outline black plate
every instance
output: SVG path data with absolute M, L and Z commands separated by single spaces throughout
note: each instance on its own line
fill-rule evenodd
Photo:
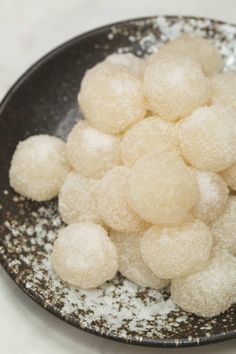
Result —
M 236 337 L 236 306 L 231 307 L 227 312 L 215 318 L 205 319 L 186 313 L 175 307 L 169 298 L 168 290 L 162 292 L 138 287 L 120 276 L 95 291 L 79 290 L 63 285 L 50 268 L 50 254 L 57 231 L 62 225 L 57 209 L 56 201 L 41 204 L 27 201 L 17 195 L 9 188 L 8 173 L 11 156 L 18 142 L 33 134 L 46 133 L 56 135 L 65 138 L 74 123 L 80 116 L 77 104 L 77 94 L 85 71 L 114 51 L 133 52 L 141 56 L 152 52 L 157 46 L 183 31 L 197 31 L 201 35 L 212 38 L 223 52 L 226 67 L 235 68 L 236 64 L 234 53 L 235 47 L 236 29 L 235 25 L 199 18 L 162 16 L 126 21 L 100 28 L 71 40 L 51 52 L 32 67 L 21 77 L 4 99 L 0 107 L 0 187 L 0 262 L 15 282 L 36 302 L 49 311 L 67 322 L 86 331 L 112 339 L 133 344 L 168 347 L 201 345 L 225 340 Z

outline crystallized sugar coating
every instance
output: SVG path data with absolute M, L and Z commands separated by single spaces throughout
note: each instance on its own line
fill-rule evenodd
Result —
M 70 133 L 67 140 L 67 155 L 71 164 L 77 172 L 87 177 L 100 178 L 104 175 L 106 171 L 110 169 L 115 165 L 120 164 L 120 139 L 119 137 L 101 132 L 88 125 L 85 121 L 79 121 L 74 127 Z
M 123 233 L 115 231 L 110 231 L 110 237 L 117 248 L 118 256 L 118 269 L 122 275 L 126 277 L 138 285 L 145 287 L 150 287 L 154 288 L 159 289 L 163 288 L 168 285 L 169 281 L 158 278 L 155 275 L 146 265 L 143 260 L 140 251 L 140 240 L 144 232 L 128 233 Z
M 68 175 L 61 188 L 59 194 L 58 200 L 58 204 L 59 212 L 64 222 L 68 224 L 76 223 L 81 222 L 87 222 L 102 223 L 101 219 L 98 214 L 97 207 L 96 197 L 95 197 L 97 185 L 98 181 L 84 177 L 74 172 L 73 172 Z
M 213 235 L 216 244 L 219 245 L 224 248 L 236 255 L 236 196 L 230 196 L 227 203 L 226 207 L 224 211 L 215 222 L 211 224 L 211 231 Z
M 228 190 L 227 185 L 223 178 L 217 174 L 212 172 L 193 169 L 193 173 L 194 173 L 197 179 L 199 185 L 200 195 L 198 202 L 194 206 L 191 211 L 194 218 L 199 219 L 203 221 L 208 224 L 213 221 L 221 214 L 225 207 L 228 199 Z
M 52 264 L 55 271 L 62 280 L 69 284 L 87 289 L 97 287 L 101 285 L 106 281 L 112 279 L 115 275 L 118 269 L 117 258 L 117 253 L 115 247 L 109 238 L 105 229 L 100 226 L 93 223 L 80 223 L 76 224 L 72 224 L 59 231 L 58 237 L 54 244 L 52 255 Z
M 179 135 L 180 147 L 183 155 L 186 160 L 195 167 L 199 169 L 212 171 L 213 172 L 218 172 L 223 170 L 230 166 L 236 159 L 236 116 L 233 111 L 221 105 L 214 104 L 216 105 L 202 107 L 194 111 L 191 116 L 187 117 L 179 123 Z
M 191 312 L 199 316 L 208 317 L 216 316 L 225 311 L 234 303 L 236 295 L 236 258 L 226 252 L 221 251 L 221 254 L 213 255 L 209 266 L 203 270 L 185 278 L 175 279 L 172 281 L 171 290 L 171 296 L 174 302 L 186 311 Z
M 191 220 L 173 227 L 161 226 L 153 226 L 145 232 L 140 242 L 141 252 L 144 261 L 156 275 L 161 278 L 171 279 L 185 276 L 196 272 L 204 268 L 208 265 L 212 244 L 212 236 L 207 226 L 202 221 L 196 220 Z
M 175 125 L 156 116 L 146 118 L 129 129 L 126 132 L 121 142 L 121 156 L 123 161 L 125 165 L 131 166 L 140 158 L 156 149 L 163 149 L 173 151 L 178 151 L 178 146 L 177 133 Z
M 164 57 L 167 55 L 174 55 L 189 56 L 194 60 L 199 63 L 205 75 L 209 76 L 214 75 L 221 71 L 223 67 L 223 61 L 220 52 L 217 47 L 212 44 L 210 40 L 187 33 L 181 35 L 172 41 L 169 42 L 161 48 L 159 52 L 151 56 L 149 60 L 155 60 L 156 57 Z
M 169 56 L 165 58 L 158 58 L 147 65 L 144 74 L 144 91 L 148 101 L 148 105 L 150 109 L 169 121 L 175 121 L 182 117 L 188 116 L 194 109 L 207 103 L 209 96 L 209 85 L 208 80 L 204 75 L 199 64 L 188 57 L 179 57 Z
M 128 72 L 141 79 L 143 76 L 144 69 L 145 65 L 145 63 L 144 59 L 138 57 L 131 53 L 123 53 L 117 54 L 119 53 L 115 53 L 110 55 L 106 58 L 106 61 L 113 64 L 114 65 L 120 66 L 128 70 Z
M 142 87 L 140 80 L 123 68 L 106 62 L 99 64 L 87 71 L 82 81 L 81 87 L 78 98 L 80 107 L 85 117 L 90 123 L 94 127 L 106 133 L 114 134 L 123 132 L 130 126 L 144 117 L 146 110 Z
M 229 186 L 229 187 L 235 191 L 236 191 L 236 163 L 233 163 L 229 168 L 221 172 L 222 177 L 223 177 Z
M 118 166 L 120 167 L 115 167 L 106 174 L 101 181 L 98 186 L 97 192 L 98 210 L 99 213 L 104 222 L 113 229 L 118 231 L 125 232 L 133 232 L 142 230 L 146 225 L 136 213 L 130 207 L 127 202 L 127 187 L 128 181 L 130 174 L 130 169 L 124 166 Z
M 222 103 L 220 104 L 226 105 L 236 110 L 236 102 L 235 98 L 236 86 L 236 73 L 234 72 L 226 72 L 215 76 L 211 79 L 211 102 L 214 103 Z
M 18 144 L 11 161 L 11 165 L 9 173 L 10 184 L 13 189 L 21 195 L 36 201 L 45 201 L 54 198 L 58 193 L 61 186 L 70 170 L 70 166 L 67 160 L 66 153 L 66 144 L 61 140 L 59 138 L 47 135 L 36 135 L 28 138 Z
M 129 184 L 129 202 L 132 208 L 146 221 L 155 224 L 169 224 L 178 223 L 184 220 L 188 212 L 198 200 L 199 193 L 197 179 L 186 166 L 181 158 L 173 152 L 155 152 L 148 154 L 136 162 L 132 169 Z

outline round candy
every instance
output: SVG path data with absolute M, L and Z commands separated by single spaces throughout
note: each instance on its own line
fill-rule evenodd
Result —
M 164 57 L 167 55 L 174 55 L 189 56 L 194 60 L 199 63 L 203 71 L 207 76 L 214 75 L 221 71 L 223 67 L 223 61 L 220 52 L 217 47 L 213 45 L 213 44 L 210 40 L 186 33 L 169 42 L 161 48 L 159 52 L 151 56 L 149 60 L 154 60 L 157 56 L 160 57 L 160 56 Z
M 144 262 L 141 255 L 140 250 L 140 240 L 144 232 L 134 233 L 123 233 L 115 231 L 111 231 L 110 236 L 117 249 L 118 255 L 118 269 L 122 275 L 135 283 L 140 286 L 146 287 L 150 287 L 158 289 L 165 288 L 170 281 L 158 278 L 147 266 Z
M 130 126 L 144 117 L 146 109 L 141 82 L 133 75 L 118 66 L 104 62 L 97 65 L 93 68 L 87 71 L 82 81 L 81 87 L 78 98 L 80 107 L 85 117 L 90 123 L 94 127 L 106 133 L 114 134 L 123 132 Z
M 58 202 L 59 212 L 62 218 L 65 223 L 70 224 L 80 222 L 88 222 L 101 223 L 102 221 L 98 214 L 97 208 L 97 204 L 95 194 L 98 182 L 95 180 L 89 179 L 73 172 L 67 176 L 67 177 L 59 192 Z
M 115 167 L 106 174 L 103 178 L 99 184 L 97 191 L 98 211 L 104 222 L 110 227 L 115 230 L 123 232 L 133 232 L 142 230 L 146 225 L 144 221 L 131 209 L 127 202 L 127 187 L 128 181 L 130 174 L 130 169 L 124 166 L 118 166 L 120 167 Z
M 236 115 L 229 109 L 220 105 L 213 105 L 209 107 L 202 107 L 194 111 L 191 116 L 187 117 L 179 123 L 179 135 L 180 147 L 183 155 L 186 160 L 195 167 L 199 169 L 212 171 L 213 172 L 218 172 L 223 170 L 230 166 L 236 159 Z
M 232 305 L 235 300 L 236 292 L 236 258 L 229 254 L 221 251 L 222 255 L 213 256 L 209 265 L 206 269 L 189 276 L 185 278 L 175 279 L 172 281 L 171 290 L 171 296 L 174 302 L 184 310 L 195 314 L 199 316 L 208 317 L 216 316 L 225 311 Z
M 194 218 L 199 219 L 203 221 L 208 224 L 213 221 L 221 214 L 225 207 L 228 199 L 228 190 L 226 182 L 218 174 L 208 171 L 192 170 L 198 180 L 200 195 L 198 202 L 194 206 L 191 211 Z
M 13 156 L 9 173 L 10 184 L 13 189 L 21 195 L 36 201 L 44 201 L 49 200 L 57 196 L 60 188 L 70 170 L 70 166 L 67 160 L 66 153 L 66 144 L 61 140 L 59 138 L 47 135 L 36 135 L 28 138 L 18 144 Z
M 163 226 L 163 227 L 155 225 L 145 232 L 140 243 L 142 257 L 149 268 L 160 278 L 171 279 L 178 277 L 182 277 L 196 272 L 206 267 L 208 263 L 212 245 L 212 236 L 207 226 L 202 222 L 198 220 L 190 220 L 176 226 L 169 227 Z
M 202 105 L 206 104 L 209 98 L 209 85 L 208 80 L 204 75 L 199 64 L 188 57 L 178 57 L 170 56 L 163 58 L 156 58 L 156 60 L 148 64 L 144 73 L 144 91 L 147 98 L 149 108 L 164 118 L 170 121 L 175 121 L 182 117 L 188 116 L 193 110 Z
M 67 283 L 85 289 L 98 287 L 108 280 L 112 279 L 115 275 L 118 269 L 117 254 L 115 247 L 109 238 L 105 229 L 104 229 L 99 225 L 92 223 L 84 223 L 72 224 L 68 226 L 60 231 L 54 245 L 52 256 L 52 264 L 55 271 L 60 278 Z
M 214 103 L 221 103 L 230 107 L 236 110 L 235 94 L 236 86 L 236 73 L 234 72 L 225 72 L 213 77 L 211 80 L 211 102 Z
M 217 244 L 231 252 L 235 255 L 236 255 L 236 196 L 230 196 L 227 203 L 226 207 L 224 211 L 214 223 L 212 223 L 211 227 L 211 231 L 214 237 L 216 244 Z
M 120 164 L 120 149 L 119 147 L 120 141 L 119 137 L 101 132 L 91 127 L 84 121 L 79 121 L 74 127 L 68 136 L 67 145 L 67 155 L 71 164 L 77 172 L 87 177 L 100 178 L 104 175 L 106 171 L 110 169 L 115 165 Z
M 235 162 L 227 169 L 221 172 L 222 177 L 223 177 L 229 186 L 229 187 L 235 191 L 236 191 L 236 162 Z
M 157 149 L 161 149 L 173 151 L 178 151 L 177 131 L 175 125 L 156 116 L 157 117 L 149 117 L 138 123 L 132 127 L 128 130 L 126 132 L 121 143 L 121 156 L 123 161 L 125 165 L 131 166 L 140 158 L 148 153 L 153 151 Z
M 137 77 L 141 79 L 143 77 L 143 73 L 145 64 L 145 61 L 131 53 L 123 53 L 121 54 L 116 53 L 109 55 L 106 59 L 107 63 L 108 62 L 126 69 L 132 74 Z
M 199 195 L 198 183 L 196 178 L 186 166 L 181 158 L 173 152 L 156 152 L 148 154 L 136 162 L 131 171 L 131 176 L 129 182 L 129 202 L 134 211 L 138 214 L 145 220 L 153 224 L 172 224 L 182 222 L 186 217 L 188 212 L 197 202 Z

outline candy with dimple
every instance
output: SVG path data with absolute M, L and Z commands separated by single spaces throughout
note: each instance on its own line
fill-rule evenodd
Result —
M 132 208 L 146 221 L 155 224 L 172 224 L 182 222 L 186 217 L 188 212 L 197 202 L 199 195 L 198 183 L 196 178 L 186 166 L 181 158 L 173 152 L 161 152 L 155 151 L 145 156 L 136 162 L 131 170 L 131 175 L 129 181 L 129 202 Z
M 123 69 L 116 65 L 112 65 L 111 63 L 104 62 L 99 64 L 87 71 L 82 81 L 78 98 L 80 107 L 84 116 L 92 126 L 106 133 L 114 134 L 123 132 L 134 123 L 142 119 L 145 115 L 146 110 L 145 101 L 143 94 L 142 86 L 140 80 L 125 69 Z
M 77 172 L 87 177 L 100 178 L 104 175 L 106 171 L 110 169 L 114 166 L 120 164 L 120 138 L 117 136 L 101 132 L 88 125 L 85 121 L 80 121 L 74 126 L 67 139 L 67 155 L 71 164 Z
M 230 196 L 227 203 L 226 207 L 224 211 L 215 222 L 211 224 L 211 231 L 215 240 L 215 243 L 220 246 L 227 249 L 227 250 L 235 255 L 236 255 L 236 196 Z
M 203 221 L 208 224 L 216 219 L 221 213 L 224 209 L 226 205 L 228 198 L 228 190 L 227 185 L 223 178 L 217 174 L 212 172 L 193 169 L 193 172 L 197 179 L 199 187 L 200 195 L 198 202 L 194 206 L 191 211 L 192 216 Z
M 144 73 L 144 92 L 148 102 L 148 106 L 150 109 L 169 121 L 175 121 L 182 117 L 188 116 L 194 109 L 207 103 L 209 96 L 209 85 L 208 80 L 204 75 L 199 64 L 188 57 L 180 57 L 176 57 L 158 58 L 154 61 L 148 64 Z
M 183 278 L 173 280 L 171 286 L 171 296 L 174 302 L 184 310 L 195 314 L 199 316 L 208 317 L 216 316 L 225 311 L 234 303 L 236 295 L 236 258 L 220 249 L 217 254 L 213 254 L 211 261 L 208 267 L 201 271 Z
M 99 184 L 97 190 L 98 212 L 105 223 L 110 227 L 115 230 L 125 232 L 133 232 L 142 230 L 145 228 L 146 224 L 130 207 L 127 202 L 127 196 L 128 192 L 127 187 L 128 181 L 130 174 L 130 168 L 123 166 L 117 166 L 108 172 L 103 178 Z
M 214 103 L 221 103 L 230 107 L 236 110 L 236 102 L 235 98 L 236 84 L 236 73 L 234 72 L 225 72 L 215 76 L 211 79 L 211 102 Z
M 147 266 L 144 262 L 141 255 L 140 250 L 140 240 L 144 232 L 127 233 L 123 233 L 115 231 L 111 231 L 110 236 L 117 249 L 118 255 L 118 268 L 121 274 L 140 286 L 149 287 L 160 289 L 168 285 L 169 282 L 170 281 L 158 278 Z
M 153 226 L 144 233 L 140 243 L 142 256 L 144 261 L 155 274 L 161 278 L 171 279 L 185 276 L 196 272 L 206 267 L 209 259 L 212 245 L 212 237 L 208 227 L 202 222 L 198 220 L 190 220 L 178 225 L 170 227 L 164 226 Z
M 236 162 L 234 162 L 230 167 L 225 170 L 221 172 L 221 175 L 225 180 L 229 186 L 229 187 L 235 191 L 236 191 Z
M 55 271 L 63 281 L 72 285 L 86 289 L 100 286 L 106 281 L 112 279 L 115 275 L 118 269 L 117 254 L 115 247 L 109 238 L 105 229 L 99 225 L 92 223 L 85 223 L 72 224 L 59 231 L 58 237 L 55 242 L 52 254 L 52 264 Z
M 216 172 L 222 171 L 232 165 L 236 160 L 236 116 L 234 111 L 222 105 L 216 104 L 208 107 L 207 106 L 196 109 L 190 116 L 185 118 L 178 124 L 179 134 L 180 148 L 185 159 L 196 168 Z
M 49 200 L 57 196 L 59 190 L 71 168 L 67 160 L 65 143 L 61 140 L 59 138 L 47 135 L 36 135 L 28 138 L 18 144 L 11 161 L 11 165 L 9 173 L 10 184 L 13 189 L 20 194 L 36 201 L 44 201 Z
M 153 150 L 160 149 L 172 151 L 178 151 L 178 146 L 177 131 L 175 125 L 158 117 L 157 115 L 153 117 L 149 117 L 138 123 L 132 127 L 128 130 L 126 132 L 121 142 L 121 156 L 123 161 L 125 165 L 132 166 L 137 160 Z
M 127 69 L 127 71 L 136 76 L 140 79 L 142 78 L 145 65 L 145 60 L 134 55 L 135 54 L 129 53 L 113 53 L 106 58 L 106 61 L 113 64 L 114 65 L 120 66 L 123 68 Z
M 96 200 L 95 196 L 98 181 L 84 177 L 72 171 L 67 177 L 60 190 L 58 200 L 58 204 L 59 212 L 64 222 L 68 224 L 80 222 L 89 222 L 102 223 L 102 221 L 98 214 Z

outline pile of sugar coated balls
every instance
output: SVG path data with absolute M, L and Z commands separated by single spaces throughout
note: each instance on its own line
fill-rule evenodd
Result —
M 160 289 L 170 285 L 172 300 L 184 310 L 204 317 L 215 316 L 228 309 L 236 301 L 236 197 L 229 193 L 236 190 L 236 73 L 222 73 L 223 63 L 219 50 L 209 41 L 191 34 L 185 34 L 163 46 L 158 52 L 144 59 L 130 53 L 109 55 L 106 59 L 85 72 L 78 96 L 79 105 L 84 119 L 78 121 L 69 134 L 66 143 L 58 138 L 46 135 L 33 136 L 19 143 L 13 156 L 10 169 L 10 184 L 17 193 L 36 201 L 46 201 L 58 196 L 59 215 L 67 226 L 59 231 L 52 253 L 52 266 L 59 277 L 68 284 L 86 289 L 97 287 L 114 277 L 118 271 L 125 277 L 139 286 Z

